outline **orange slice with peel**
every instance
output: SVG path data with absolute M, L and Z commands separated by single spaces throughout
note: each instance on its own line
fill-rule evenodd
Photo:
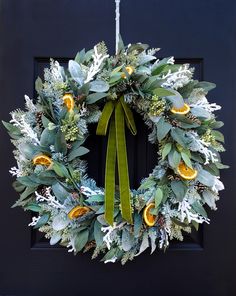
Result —
M 195 169 L 193 169 L 189 167 L 183 162 L 182 162 L 178 165 L 177 170 L 178 174 L 185 180 L 192 180 L 196 178 L 198 173 L 199 172 Z
M 74 103 L 75 105 L 73 95 L 70 93 L 68 93 L 63 96 L 63 101 L 68 110 L 68 111 L 72 111 L 74 108 Z
M 84 215 L 90 211 L 90 209 L 88 207 L 84 206 L 78 206 L 74 207 L 69 213 L 68 216 L 71 220 L 79 217 Z
M 130 75 L 134 72 L 134 68 L 131 66 L 126 66 L 125 68 L 129 75 Z M 124 80 L 125 79 L 127 78 L 124 72 L 123 74 L 122 72 L 121 76 Z
M 150 211 L 151 209 L 155 208 L 155 203 L 151 203 L 147 205 L 144 210 L 143 215 L 144 220 L 147 225 L 151 227 L 152 225 L 153 227 L 156 221 L 156 215 L 151 214 Z
M 188 113 L 189 113 L 190 109 L 190 106 L 188 104 L 184 103 L 183 107 L 179 108 L 173 107 L 173 109 L 172 107 L 170 111 L 174 114 L 177 114 L 184 115 Z
M 42 154 L 38 155 L 33 158 L 33 164 L 36 165 L 41 165 L 50 166 L 52 164 L 52 160 L 49 156 Z

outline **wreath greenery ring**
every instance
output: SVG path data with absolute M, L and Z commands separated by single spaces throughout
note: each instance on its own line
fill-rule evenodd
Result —
M 20 195 L 14 206 L 19 206 L 34 213 L 32 221 L 29 225 L 44 233 L 52 245 L 58 243 L 67 247 L 69 252 L 87 251 L 94 247 L 92 258 L 102 254 L 105 262 L 113 262 L 121 260 L 122 265 L 150 247 L 152 252 L 157 248 L 166 249 L 172 239 L 183 240 L 183 232 L 190 233 L 192 227 L 198 228 L 199 224 L 210 222 L 205 209 L 205 204 L 215 211 L 218 192 L 225 187 L 219 179 L 219 170 L 225 168 L 220 159 L 219 152 L 225 151 L 222 145 L 224 137 L 218 130 L 224 123 L 217 121 L 213 111 L 221 109 L 219 105 L 207 101 L 206 94 L 216 86 L 212 83 L 193 80 L 193 69 L 187 64 L 182 65 L 174 64 L 174 57 L 158 59 L 154 56 L 159 49 L 148 49 L 147 45 L 141 43 L 125 46 L 120 38 L 118 54 L 109 57 L 103 41 L 87 52 L 83 49 L 68 64 L 68 69 L 64 69 L 57 61 L 51 60 L 50 67 L 45 69 L 43 82 L 39 77 L 36 81 L 37 101 L 33 102 L 29 97 L 25 95 L 26 111 L 18 110 L 12 111 L 10 123 L 3 122 L 11 137 L 16 149 L 14 153 L 18 166 L 11 168 L 10 173 L 17 178 L 12 185 Z M 157 150 L 157 164 L 150 175 L 142 181 L 138 189 L 130 191 L 125 139 L 125 124 L 134 135 L 137 133 L 132 112 L 138 112 L 150 129 L 149 141 L 155 145 Z M 108 141 L 105 180 L 105 189 L 97 187 L 95 180 L 86 175 L 86 163 L 82 156 L 88 152 L 85 141 L 88 136 L 88 124 L 98 122 L 97 135 L 108 135 Z M 115 184 L 115 172 L 116 158 L 119 174 L 119 189 Z

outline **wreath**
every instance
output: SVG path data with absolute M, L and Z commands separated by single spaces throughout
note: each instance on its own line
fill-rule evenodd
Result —
M 102 259 L 105 263 L 119 261 L 123 264 L 139 255 L 150 246 L 152 254 L 157 247 L 165 250 L 172 239 L 183 240 L 184 233 L 190 233 L 192 228 L 198 229 L 199 224 L 209 223 L 205 205 L 216 211 L 216 202 L 219 198 L 218 192 L 225 187 L 219 179 L 219 170 L 227 167 L 221 163 L 219 152 L 224 151 L 223 145 L 224 137 L 217 129 L 223 126 L 222 121 L 217 121 L 214 112 L 220 109 L 219 105 L 207 101 L 206 94 L 216 86 L 212 83 L 196 81 L 193 77 L 194 69 L 188 64 L 175 64 L 173 57 L 158 60 L 155 55 L 159 48 L 148 49 L 148 45 L 139 43 L 125 46 L 120 38 L 118 51 L 115 56 L 109 56 L 105 43 L 101 42 L 89 51 L 81 50 L 68 64 L 68 69 L 64 69 L 58 62 L 51 59 L 49 68 L 44 69 L 44 80 L 37 78 L 35 85 L 38 97 L 35 102 L 25 95 L 26 111 L 18 110 L 11 112 L 11 122 L 3 122 L 15 146 L 14 155 L 18 165 L 10 169 L 10 173 L 17 177 L 12 186 L 21 195 L 14 205 L 33 212 L 32 221 L 29 225 L 44 233 L 52 245 L 59 243 L 68 248 L 68 252 L 75 252 L 93 250 L 92 259 L 103 253 Z M 151 174 L 142 180 L 139 189 L 130 189 L 125 136 L 126 127 L 134 136 L 137 132 L 133 112 L 139 113 L 150 130 L 149 141 L 155 145 L 157 153 L 157 163 Z M 96 135 L 108 137 L 105 176 L 105 188 L 99 188 L 94 180 L 86 175 L 86 162 L 82 156 L 89 152 L 86 146 L 89 123 L 97 123 Z M 117 166 L 119 185 L 115 185 L 116 175 Z

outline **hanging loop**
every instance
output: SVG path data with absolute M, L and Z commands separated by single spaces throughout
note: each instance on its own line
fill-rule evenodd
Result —
M 115 0 L 116 6 L 116 11 L 115 9 L 116 17 L 115 19 L 116 23 L 116 55 L 118 52 L 118 45 L 119 41 L 120 29 L 120 0 Z

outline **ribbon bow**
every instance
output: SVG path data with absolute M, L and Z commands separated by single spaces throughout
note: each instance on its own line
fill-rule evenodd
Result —
M 130 189 L 127 157 L 125 131 L 125 123 L 134 136 L 137 132 L 132 112 L 128 105 L 124 101 L 124 97 L 122 96 L 116 101 L 108 101 L 105 105 L 97 127 L 96 134 L 106 136 L 108 125 L 110 120 L 108 141 L 107 145 L 106 160 L 105 183 L 105 220 L 111 225 L 113 225 L 114 219 L 115 184 L 116 160 L 117 158 L 119 181 L 119 185 L 121 209 L 122 217 L 132 225 L 132 211 L 130 201 Z

